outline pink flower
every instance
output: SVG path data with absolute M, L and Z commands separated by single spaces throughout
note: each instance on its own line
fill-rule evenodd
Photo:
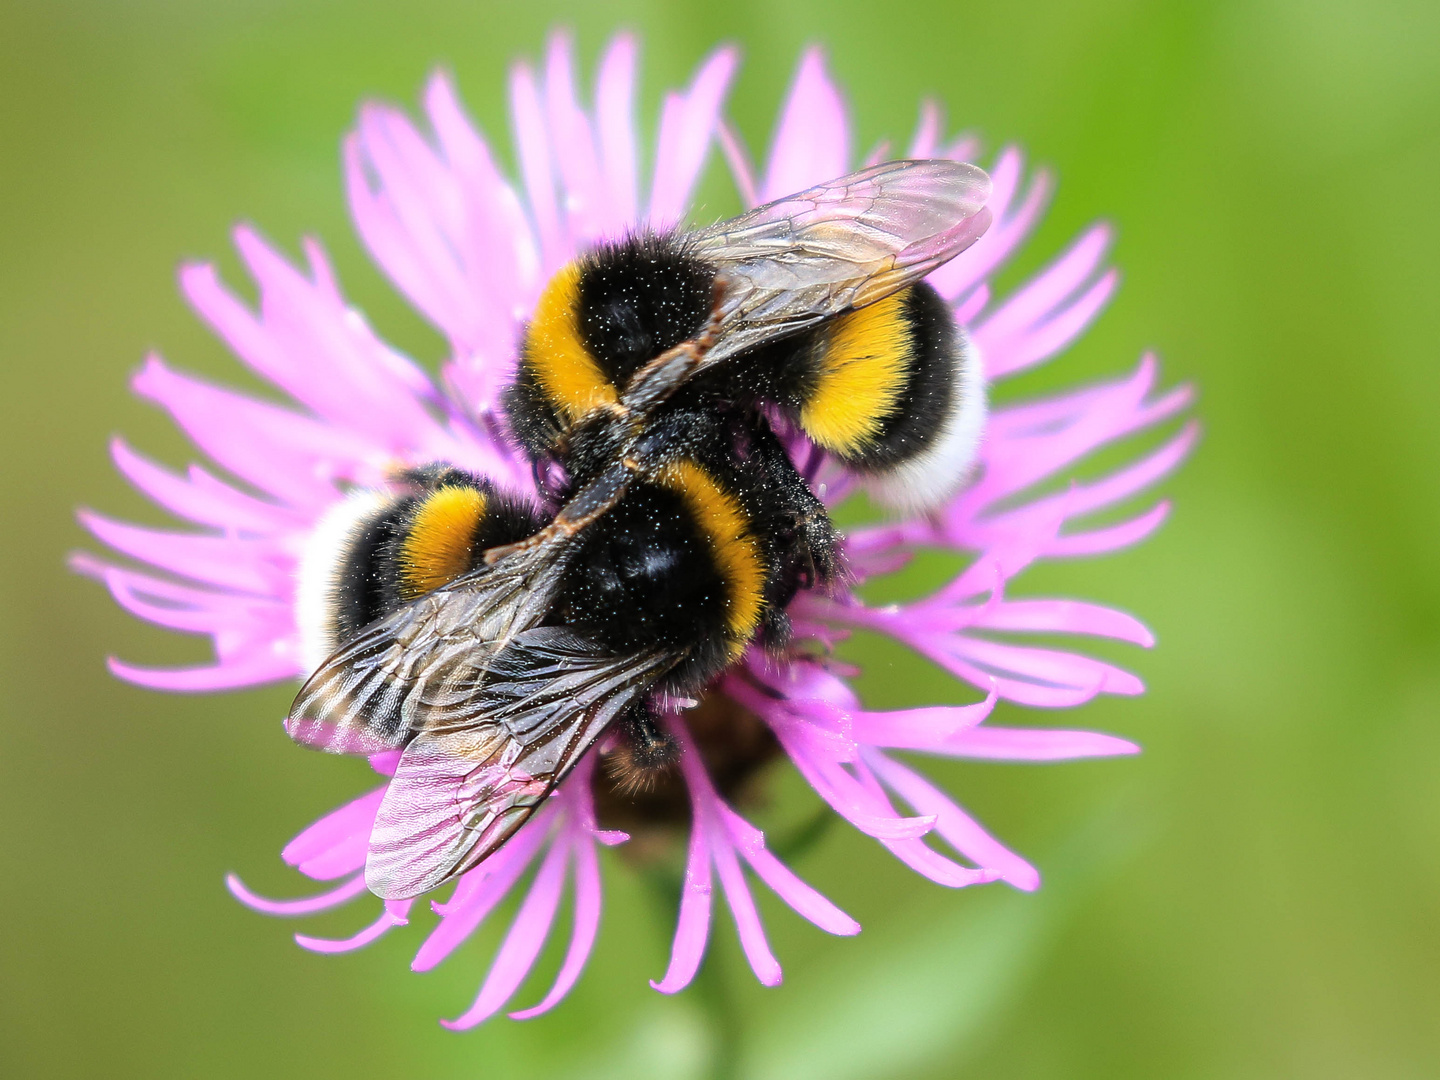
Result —
M 116 440 L 114 462 L 139 489 L 188 524 L 176 531 L 138 527 L 85 511 L 80 518 L 97 538 L 144 570 L 76 555 L 75 568 L 102 581 L 125 609 L 152 623 L 212 638 L 213 664 L 161 670 L 111 660 L 116 676 L 160 690 L 209 691 L 304 676 L 296 618 L 295 567 L 310 530 L 348 485 L 378 484 L 395 465 L 447 461 L 520 489 L 532 483 L 528 462 L 501 436 L 497 397 L 513 374 L 519 333 L 546 279 L 587 244 L 636 227 L 679 223 L 713 143 L 718 143 L 747 205 L 792 192 L 854 168 L 846 110 L 817 50 L 803 56 L 762 174 L 754 172 L 721 114 L 737 56 L 723 48 L 703 63 L 687 87 L 664 98 L 650 176 L 641 184 L 633 114 L 636 42 L 622 34 L 604 52 L 589 111 L 578 104 L 569 37 L 552 37 L 542 75 L 518 64 L 509 82 L 521 183 L 504 177 L 443 73 L 432 77 L 424 97 L 428 134 L 390 106 L 366 105 L 343 153 L 348 196 L 359 232 L 384 271 L 450 342 L 441 386 L 378 338 L 343 296 L 320 245 L 305 241 L 306 266 L 295 267 L 247 227 L 235 232 L 240 255 L 259 286 L 258 311 L 239 300 L 206 264 L 184 267 L 180 286 L 196 310 L 249 366 L 293 399 L 283 407 L 203 382 L 148 357 L 133 385 L 169 412 L 219 470 L 168 471 Z M 1043 708 L 1074 707 L 1099 694 L 1140 694 L 1137 676 L 1076 650 L 1027 644 L 1028 634 L 1110 638 L 1149 647 L 1151 634 L 1131 615 L 1080 600 L 1010 597 L 1010 582 L 1034 560 L 1111 552 L 1147 537 L 1167 515 L 1165 502 L 1115 524 L 1083 523 L 1147 490 L 1182 462 L 1196 435 L 1193 422 L 1104 479 L 1066 484 L 1071 468 L 1093 451 L 1179 416 L 1190 402 L 1187 388 L 1158 393 L 1156 361 L 1146 356 L 1130 374 L 1048 398 L 996 408 L 988 423 L 977 478 L 937 514 L 852 530 L 845 550 L 859 582 L 896 569 L 922 547 L 970 553 L 968 569 L 930 598 L 877 609 L 856 596 L 800 595 L 789 609 L 800 637 L 831 643 L 856 626 L 895 637 L 978 689 L 981 702 L 886 712 L 864 710 L 835 664 L 799 654 L 779 665 L 753 650 L 706 695 L 753 726 L 753 745 L 781 749 L 836 812 L 928 879 L 954 887 L 1000 879 L 1030 891 L 1040 875 L 894 752 L 1022 762 L 1135 753 L 1127 740 L 1084 731 L 996 727 L 987 722 L 997 699 Z M 574 894 L 570 946 L 551 990 L 519 1019 L 550 1009 L 580 975 L 599 927 L 602 896 L 596 846 L 627 839 L 597 824 L 597 809 L 626 798 L 605 784 L 591 754 L 541 811 L 494 856 L 459 879 L 411 966 L 424 971 L 443 960 L 535 866 L 512 924 L 473 1005 L 449 1026 L 471 1027 L 505 1007 L 527 976 L 552 928 L 567 884 Z M 994 224 L 981 240 L 930 278 L 968 327 L 993 382 L 1048 360 L 1075 340 L 1111 297 L 1117 274 L 1104 266 L 1110 231 L 1093 226 L 1029 283 L 998 300 L 987 282 L 1034 226 L 1051 189 L 1047 175 L 1026 176 L 1021 153 L 1010 147 L 992 161 Z M 757 914 L 744 866 L 803 917 L 832 934 L 855 934 L 860 926 L 776 859 L 760 832 L 732 808 L 700 719 L 704 709 L 671 715 L 692 828 L 672 959 L 656 989 L 674 993 L 694 977 L 708 940 L 716 876 L 755 975 L 768 986 L 782 978 Z M 264 900 L 232 876 L 228 885 L 240 901 L 269 915 L 304 916 L 362 897 L 364 854 L 384 785 L 305 828 L 283 851 L 285 861 L 329 889 L 301 900 Z M 944 139 L 938 109 L 928 104 L 904 156 L 970 158 L 979 150 L 972 138 Z M 325 953 L 357 948 L 406 923 L 412 901 L 389 901 L 366 930 L 340 941 L 296 935 L 301 946 Z M 807 475 L 829 502 L 846 496 L 847 477 L 823 459 Z M 388 776 L 393 754 L 372 760 Z

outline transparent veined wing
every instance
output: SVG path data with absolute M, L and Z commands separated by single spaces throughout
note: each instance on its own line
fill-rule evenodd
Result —
M 875 302 L 919 280 L 960 253 L 983 234 L 991 222 L 985 204 L 991 189 L 989 177 L 976 166 L 947 160 L 901 160 L 876 165 L 762 206 L 731 220 L 688 234 L 687 247 L 719 268 L 723 288 L 714 343 L 706 356 L 705 367 L 771 338 L 794 333 L 840 313 Z
M 365 628 L 338 648 L 302 686 L 284 726 L 295 741 L 332 753 L 371 754 L 403 746 L 415 733 L 446 722 L 448 712 L 477 692 L 493 659 L 516 634 L 538 623 L 549 607 L 566 563 L 568 545 L 558 541 L 523 548 L 440 589 L 415 600 Z
M 384 796 L 370 838 L 365 874 L 370 891 L 388 900 L 416 896 L 475 866 L 504 843 L 537 809 L 598 737 L 628 707 L 637 703 L 676 661 L 662 652 L 622 656 L 603 655 L 590 640 L 565 627 L 541 627 L 519 633 L 495 657 L 467 702 L 447 701 L 444 722 L 420 732 L 406 748 Z

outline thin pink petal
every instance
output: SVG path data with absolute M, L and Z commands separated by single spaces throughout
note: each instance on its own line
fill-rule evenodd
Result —
M 356 950 L 373 942 L 394 927 L 406 925 L 409 908 L 414 901 L 408 899 L 400 901 L 386 901 L 380 917 L 373 923 L 346 939 L 319 938 L 297 933 L 295 937 L 296 943 L 307 950 L 324 954 L 334 954 Z
M 308 876 L 318 880 L 329 880 L 363 868 L 369 835 L 386 788 L 382 786 L 357 798 L 319 819 L 296 836 L 281 852 L 282 859 Z
M 186 693 L 195 693 L 234 689 L 298 677 L 301 673 L 297 643 L 276 642 L 279 646 L 289 645 L 289 651 L 265 651 L 253 656 L 241 656 L 213 665 L 179 668 L 149 668 L 132 665 L 112 657 L 106 663 L 112 674 L 126 681 L 152 689 Z
M 1086 230 L 1070 247 L 1010 298 L 974 330 L 978 339 L 983 335 L 998 340 L 1013 336 L 1047 318 L 1094 274 L 1102 262 L 1111 242 L 1111 231 L 1107 226 L 1099 225 Z
M 948 706 L 920 708 L 890 712 L 856 712 L 851 717 L 851 733 L 857 741 L 886 747 L 925 750 L 947 742 L 957 734 L 983 722 L 992 711 L 999 694 L 994 690 L 986 700 L 969 706 Z
M 609 224 L 607 211 L 608 191 L 602 173 L 590 121 L 578 104 L 575 93 L 571 36 L 561 30 L 551 35 L 547 52 L 544 104 L 550 135 L 552 155 L 563 189 L 562 205 L 568 233 L 573 243 L 581 244 L 597 239 Z
M 465 198 L 463 225 L 454 242 L 463 256 L 472 313 L 465 327 L 462 355 L 453 364 L 490 391 L 490 383 L 502 384 L 513 362 L 512 352 L 526 308 L 541 286 L 537 243 L 518 196 L 499 171 L 489 149 L 464 112 L 447 77 L 439 73 L 430 80 L 425 100 L 428 117 Z
M 1005 601 L 978 618 L 974 624 L 977 628 L 998 630 L 1049 633 L 1076 633 L 1122 640 L 1148 648 L 1154 645 L 1154 637 L 1145 626 L 1132 616 L 1112 608 L 1073 600 L 1037 600 Z
M 463 875 L 448 903 L 431 905 L 443 917 L 422 944 L 411 964 L 411 970 L 419 972 L 430 970 L 443 960 L 476 929 L 509 892 L 549 836 L 548 824 L 538 819 L 530 822 L 498 851 L 479 866 Z
M 607 229 L 614 230 L 636 221 L 638 210 L 637 163 L 634 110 L 635 77 L 638 47 L 633 35 L 622 33 L 614 37 L 600 62 L 596 85 L 596 123 L 609 200 L 609 218 L 606 223 Z
M 731 48 L 722 48 L 711 55 L 702 66 L 684 94 L 668 94 L 662 108 L 648 212 L 649 223 L 653 228 L 662 229 L 677 224 L 684 215 L 692 191 L 706 159 L 729 83 L 737 64 L 737 53 Z
M 104 564 L 83 554 L 70 559 L 71 567 L 104 583 L 118 605 L 129 613 L 154 624 L 182 632 L 210 634 L 215 640 L 217 654 L 225 658 L 261 653 L 272 648 L 275 637 L 287 638 L 293 621 L 289 605 L 278 599 L 180 585 L 145 574 Z
M 1003 378 L 1048 359 L 1077 339 L 1108 303 L 1118 283 L 1118 273 L 1112 270 L 1106 273 L 1082 294 L 1048 320 L 1031 327 L 1024 333 L 999 342 L 977 335 L 976 342 L 984 359 L 987 378 L 994 380 Z
M 172 513 L 191 522 L 226 530 L 265 534 L 302 527 L 302 520 L 286 508 L 255 498 L 209 476 L 196 466 L 191 466 L 188 477 L 183 478 L 140 455 L 118 437 L 111 441 L 112 458 L 118 470 L 149 498 Z
M 887 849 L 909 867 L 938 884 L 952 888 L 959 888 L 992 882 L 999 877 L 999 872 L 988 868 L 973 869 L 964 866 L 936 852 L 919 839 L 907 839 L 896 841 L 880 841 Z M 867 748 L 862 748 L 855 766 L 857 780 L 877 803 L 896 813 L 884 789 L 868 764 L 869 756 L 875 752 Z
M 866 751 L 866 761 L 881 779 L 915 809 L 937 815 L 939 820 L 936 831 L 959 852 L 979 865 L 999 872 L 1001 879 L 1021 890 L 1032 891 L 1039 886 L 1040 878 L 1034 867 L 999 843 L 942 792 L 916 773 L 878 751 Z
M 1012 207 L 1011 201 L 1018 192 L 1023 172 L 1023 159 L 1016 148 L 1007 147 L 989 171 L 992 181 L 992 195 L 987 205 L 995 216 L 995 221 L 982 237 L 964 252 L 931 275 L 929 281 L 946 299 L 953 299 L 968 292 L 983 281 L 1011 256 L 1035 225 L 1048 201 L 1052 186 L 1049 175 L 1042 170 L 1034 176 L 1020 204 Z
M 347 199 L 356 228 L 372 255 L 411 302 L 431 321 L 455 341 L 462 342 L 475 337 L 462 272 L 446 242 L 431 223 L 418 215 L 430 206 L 425 196 L 406 188 L 398 154 L 385 145 L 388 141 L 381 115 L 372 107 L 362 113 L 360 130 L 346 140 L 342 149 Z M 372 187 L 370 173 L 375 173 L 379 187 Z
M 227 874 L 226 881 L 227 889 L 244 905 L 263 914 L 284 917 L 295 917 L 309 915 L 335 907 L 367 892 L 362 874 L 331 890 L 308 897 L 286 900 L 274 900 L 262 897 L 250 891 L 236 874 Z
M 955 653 L 1001 674 L 1032 681 L 1042 685 L 1078 688 L 1088 686 L 1098 678 L 1101 692 L 1122 695 L 1137 695 L 1143 692 L 1143 683 L 1135 676 L 1111 665 L 1086 657 L 1062 651 L 997 643 L 976 638 L 956 637 Z
M 598 862 L 593 844 L 577 830 L 573 836 L 576 872 L 574 922 L 571 943 L 554 984 L 543 1000 L 534 1007 L 510 1013 L 512 1019 L 521 1020 L 533 1018 L 551 1009 L 568 994 L 587 962 L 597 934 L 601 915 L 601 886 Z
M 548 135 L 542 106 L 534 75 L 528 65 L 521 64 L 514 67 L 511 74 L 511 107 L 515 141 L 519 155 L 528 203 L 540 242 L 542 265 L 546 273 L 552 272 L 563 263 L 567 240 L 562 231 L 555 189 Z
M 82 509 L 77 515 L 81 523 L 100 540 L 120 552 L 178 575 L 211 585 L 269 596 L 285 591 L 285 572 L 278 564 L 280 556 L 273 541 L 265 539 L 213 536 L 151 529 L 119 522 Z
M 844 174 L 850 169 L 850 138 L 846 110 L 838 90 L 826 72 L 823 50 L 811 46 L 803 55 L 783 109 L 771 147 L 768 166 L 760 194 L 762 201 L 770 201 Z
M 442 1025 L 452 1030 L 463 1030 L 477 1025 L 499 1011 L 528 975 L 551 929 L 563 887 L 570 845 L 555 842 L 547 854 L 507 934 L 473 1005 L 463 1014 L 453 1020 L 441 1020 Z
M 995 760 L 1030 761 L 1057 761 L 1081 758 L 1138 754 L 1141 748 L 1133 742 L 1106 734 L 1087 731 L 989 727 L 985 726 L 956 733 L 947 739 L 941 753 L 958 757 Z
M 152 354 L 132 382 L 137 395 L 162 405 L 197 446 L 230 472 L 281 501 L 316 511 L 336 498 L 335 480 L 354 476 L 362 462 L 380 464 L 381 452 L 372 444 L 297 413 L 173 372 Z
M 752 164 L 738 134 L 729 123 L 722 119 L 717 126 L 717 137 L 741 198 L 742 204 L 747 209 L 760 204 L 758 189 Z
M 1145 539 L 1158 529 L 1168 517 L 1171 503 L 1165 501 L 1136 517 L 1116 525 L 1058 537 L 1046 547 L 1046 555 L 1052 558 L 1079 557 L 1103 554 L 1129 547 Z
M 726 899 L 735 920 L 742 948 L 750 965 L 758 980 L 765 986 L 777 986 L 782 980 L 782 970 L 770 949 L 749 889 L 732 846 L 718 837 L 711 844 L 712 854 Z
M 927 99 L 922 102 L 918 124 L 909 148 L 905 156 L 911 159 L 926 159 L 934 156 L 942 128 L 941 110 L 937 102 L 932 99 Z
M 727 831 L 735 841 L 741 854 L 764 883 L 798 913 L 817 926 L 833 934 L 847 936 L 857 934 L 861 928 L 859 924 L 816 890 L 798 877 L 765 847 L 763 834 L 741 818 L 727 806 L 720 804 L 719 810 Z
M 651 980 L 651 987 L 662 993 L 673 994 L 685 988 L 693 980 L 705 952 L 711 920 L 712 896 L 712 876 L 710 855 L 703 828 L 696 821 L 692 825 L 676 930 L 669 963 L 663 978 L 658 982 Z

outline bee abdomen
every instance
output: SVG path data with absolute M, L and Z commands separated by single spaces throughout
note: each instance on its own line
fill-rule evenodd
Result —
M 504 400 L 512 431 L 532 454 L 553 453 L 560 437 L 588 415 L 616 401 L 631 376 L 652 359 L 695 334 L 710 313 L 714 268 L 688 254 L 674 235 L 642 234 L 596 248 L 559 271 L 543 291 L 522 340 L 519 371 Z
M 297 586 L 297 612 L 304 662 L 311 671 L 353 634 L 407 602 L 444 586 L 479 565 L 485 549 L 529 537 L 543 525 L 537 510 L 520 500 L 496 491 L 488 481 L 446 466 L 427 466 L 398 475 L 394 489 L 361 489 L 352 493 L 320 519 L 300 562 Z
M 884 503 L 909 510 L 923 510 L 946 498 L 964 482 L 976 452 L 985 413 L 984 383 L 978 357 L 944 300 L 923 282 L 881 301 L 839 317 L 814 332 L 797 357 L 798 420 L 810 439 L 867 477 L 867 487 Z

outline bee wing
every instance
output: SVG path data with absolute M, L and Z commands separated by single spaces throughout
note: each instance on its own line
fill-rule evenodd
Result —
M 919 280 L 969 246 L 990 226 L 990 214 L 984 205 L 992 190 L 988 175 L 973 165 L 945 160 L 911 160 L 876 165 L 762 206 L 734 219 L 688 235 L 687 244 L 696 254 L 718 266 L 725 284 L 715 342 L 705 361 L 711 364 L 771 338 L 793 333 L 844 311 L 871 303 Z
M 565 627 L 541 627 L 519 633 L 493 660 L 481 682 L 467 689 L 449 686 L 437 706 L 438 723 L 420 732 L 405 750 L 382 801 L 371 835 L 365 873 L 369 889 L 386 900 L 416 896 L 471 868 L 492 853 L 525 822 L 619 713 L 640 698 L 675 661 L 662 653 L 616 657 L 601 654 L 592 642 Z
M 521 549 L 403 607 L 359 632 L 332 654 L 302 686 L 284 726 L 288 734 L 298 742 L 333 753 L 370 754 L 401 747 L 416 733 L 443 721 L 450 702 L 461 700 L 481 683 L 491 662 L 516 633 L 536 623 L 552 599 L 565 563 L 565 544 L 552 542 Z

